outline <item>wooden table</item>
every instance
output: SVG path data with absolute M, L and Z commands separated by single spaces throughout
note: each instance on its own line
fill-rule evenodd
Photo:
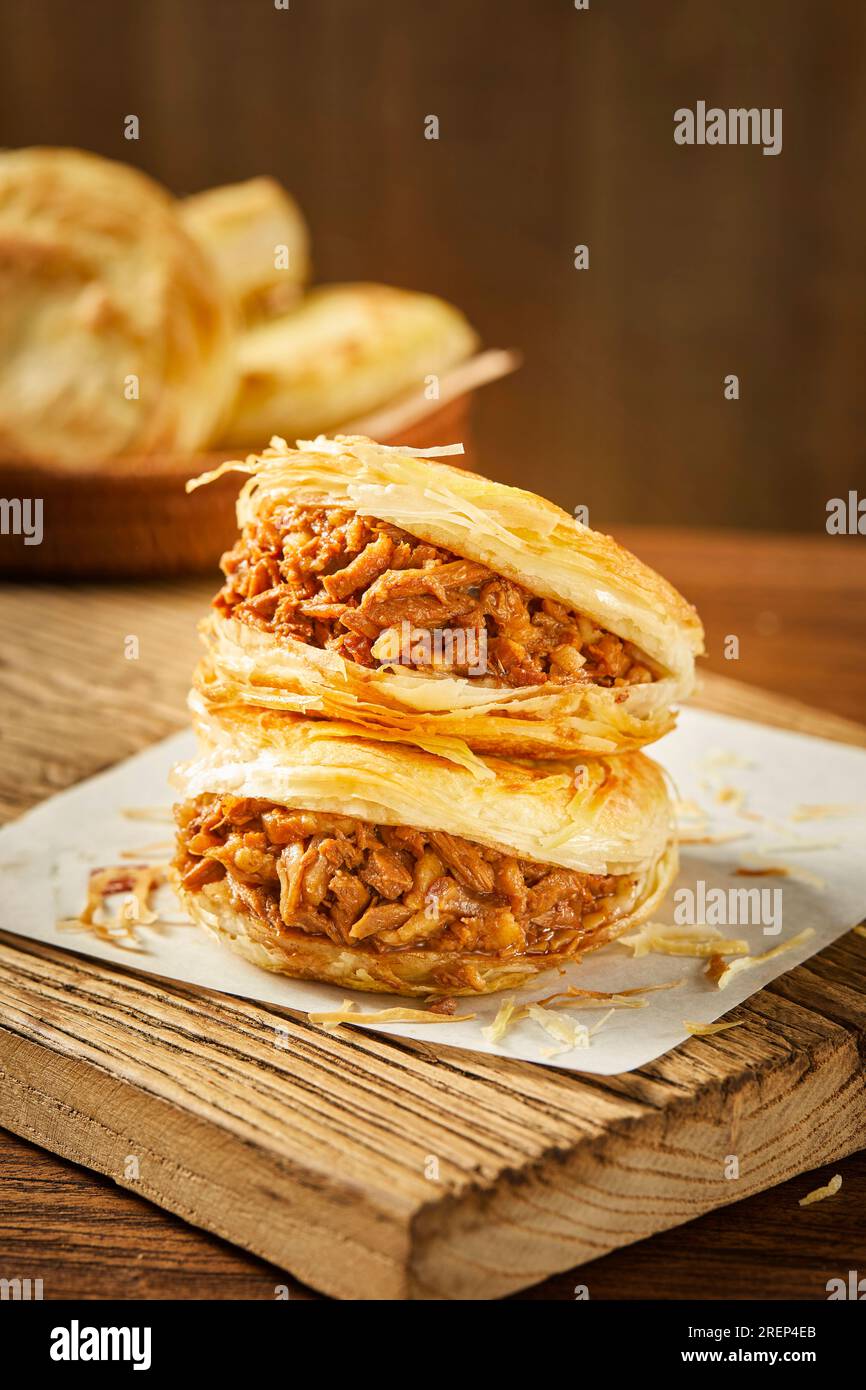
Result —
M 183 697 L 195 650 L 194 618 L 206 603 L 211 584 L 194 581 L 179 586 L 13 587 L 2 594 L 2 651 L 24 653 L 26 660 L 0 660 L 0 722 L 5 746 L 0 784 L 0 814 L 10 818 L 49 794 L 118 760 L 184 724 Z M 735 533 L 684 533 L 655 530 L 620 532 L 622 539 L 677 584 L 698 606 L 708 630 L 708 668 L 833 712 L 842 738 L 848 721 L 866 719 L 866 574 L 859 538 L 785 537 Z M 105 1180 L 13 1137 L 0 1134 L 0 1275 L 25 1269 L 44 1280 L 47 1296 L 74 1298 L 271 1298 L 286 1274 L 189 1226 Z M 592 1297 L 823 1298 L 825 1280 L 866 1261 L 866 1153 L 833 1165 L 845 1179 L 839 1196 L 799 1213 L 797 1199 L 831 1173 L 809 1174 L 547 1281 L 521 1298 L 571 1299 L 576 1284 L 587 1284 Z M 84 644 L 92 657 L 90 679 L 85 683 L 76 660 Z M 739 637 L 739 660 L 726 660 L 723 646 L 729 636 Z M 137 660 L 125 655 L 130 636 L 140 639 Z M 289 1280 L 293 1298 L 318 1296 Z

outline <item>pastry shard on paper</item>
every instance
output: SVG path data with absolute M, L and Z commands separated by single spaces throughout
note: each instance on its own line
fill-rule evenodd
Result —
M 672 705 L 690 692 L 704 633 L 695 611 L 668 583 L 610 538 L 579 524 L 566 512 L 533 494 L 403 450 L 382 447 L 360 436 L 288 446 L 281 440 L 239 466 L 251 474 L 238 499 L 239 542 L 222 560 L 226 579 L 202 632 L 207 650 L 195 682 L 211 702 L 243 703 L 357 723 L 373 733 L 380 729 L 429 747 L 436 738 L 457 740 L 479 753 L 520 757 L 618 753 L 654 741 L 674 725 Z
M 266 969 L 352 988 L 418 996 L 484 993 L 515 987 L 606 942 L 653 914 L 677 871 L 671 807 L 662 771 L 641 753 L 593 760 L 579 778 L 571 761 L 536 764 L 478 759 L 469 767 L 399 742 L 363 739 L 354 727 L 241 706 L 215 709 L 192 697 L 200 756 L 176 771 L 178 843 L 175 871 L 180 897 L 192 917 L 243 956 Z

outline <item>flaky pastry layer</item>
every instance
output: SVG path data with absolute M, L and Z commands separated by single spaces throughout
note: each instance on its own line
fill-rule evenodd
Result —
M 558 683 L 554 674 L 542 684 L 499 685 L 468 675 L 419 673 L 398 662 L 374 668 L 291 636 L 261 633 L 228 616 L 215 616 L 203 628 L 207 654 L 196 681 L 212 702 L 245 699 L 264 706 L 353 721 L 420 741 L 432 735 L 460 739 L 477 752 L 518 756 L 616 752 L 638 747 L 664 734 L 673 724 L 672 704 L 692 689 L 695 654 L 702 648 L 702 628 L 693 609 L 666 582 L 607 537 L 580 526 L 562 510 L 529 493 L 362 439 L 337 439 L 290 450 L 280 441 L 242 466 L 252 473 L 238 500 L 239 525 L 252 528 L 286 505 L 339 507 L 387 522 L 423 541 L 478 564 L 535 596 L 581 614 L 652 659 L 654 679 L 634 685 Z
M 426 830 L 445 831 L 515 855 L 592 874 L 626 873 L 647 866 L 662 853 L 672 834 L 672 810 L 662 769 L 641 753 L 578 762 L 570 760 L 531 762 L 465 756 L 461 745 L 442 740 L 435 752 L 383 737 L 363 738 L 351 723 L 317 721 L 248 706 L 212 706 L 194 696 L 191 709 L 202 752 L 195 760 L 177 769 L 172 781 L 183 801 L 213 793 L 264 799 L 283 805 L 353 816 L 375 824 L 413 826 Z

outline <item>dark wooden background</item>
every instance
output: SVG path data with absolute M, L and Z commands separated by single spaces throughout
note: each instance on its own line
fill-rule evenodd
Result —
M 133 161 L 180 193 L 265 171 L 282 179 L 300 199 L 312 226 L 317 276 L 322 280 L 367 278 L 435 291 L 464 307 L 489 344 L 520 347 L 527 361 L 520 376 L 489 390 L 478 405 L 481 467 L 508 480 L 529 482 L 569 507 L 586 502 L 597 519 L 822 530 L 827 500 L 864 481 L 866 4 L 859 0 L 591 0 L 587 13 L 562 0 L 297 0 L 284 12 L 266 0 L 2 0 L 0 11 L 0 144 L 74 144 Z M 709 104 L 784 108 L 784 149 L 775 159 L 752 147 L 681 148 L 673 142 L 673 110 L 702 98 Z M 434 112 L 442 123 L 439 143 L 423 139 L 423 118 Z M 573 270 L 572 247 L 590 245 L 590 271 Z M 723 376 L 740 375 L 741 400 L 723 400 Z M 123 117 L 140 116 L 141 140 L 123 140 Z

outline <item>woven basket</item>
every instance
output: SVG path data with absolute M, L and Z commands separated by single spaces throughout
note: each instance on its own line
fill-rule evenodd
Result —
M 242 479 L 232 473 L 188 496 L 185 481 L 244 451 L 214 453 L 120 458 L 96 469 L 75 472 L 0 464 L 0 497 L 43 499 L 43 539 L 40 545 L 25 545 L 21 535 L 0 535 L 0 574 L 9 577 L 163 578 L 210 570 L 236 537 L 235 502 Z M 452 372 L 435 404 L 408 398 L 346 428 L 345 432 L 367 433 L 384 443 L 405 444 L 420 448 L 462 440 L 469 453 L 469 406 L 472 389 L 513 369 L 517 361 L 508 353 L 483 353 Z

